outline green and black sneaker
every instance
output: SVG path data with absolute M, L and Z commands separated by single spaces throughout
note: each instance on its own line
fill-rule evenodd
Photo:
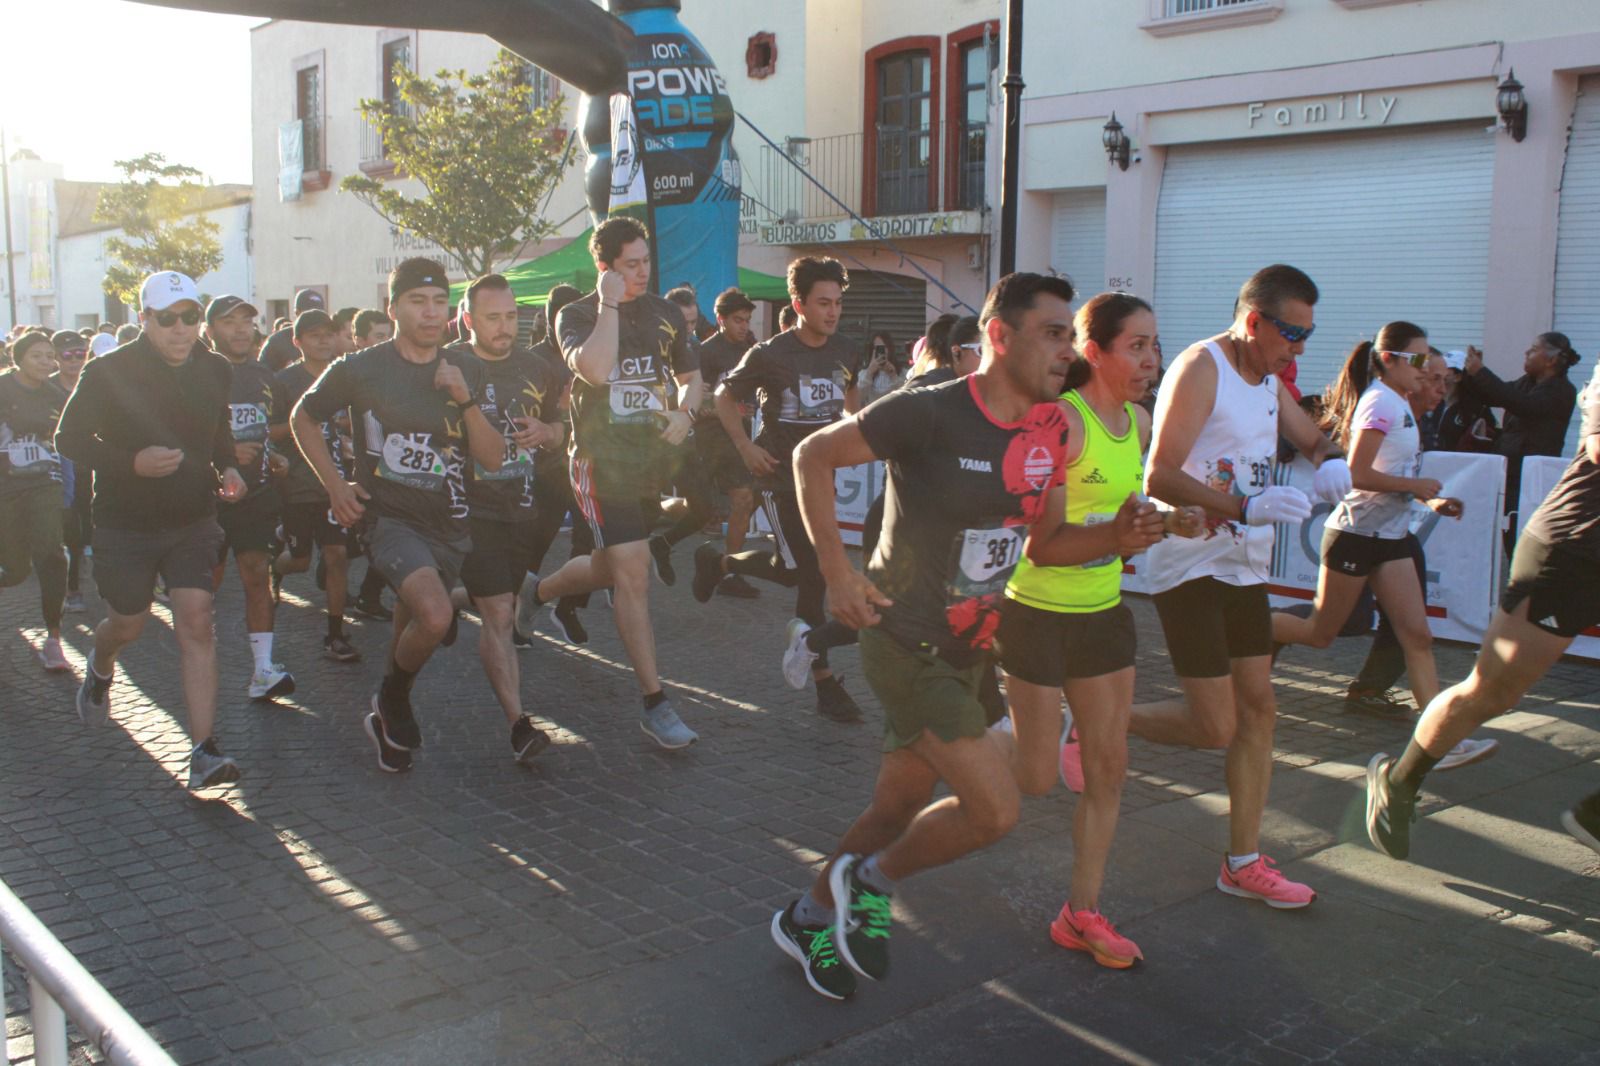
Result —
M 829 884 L 836 908 L 837 950 L 847 965 L 858 974 L 876 981 L 886 977 L 889 961 L 888 950 L 891 922 L 891 897 L 872 890 L 857 877 L 856 869 L 863 860 L 862 856 L 848 854 L 841 857 L 831 870 Z
M 853 994 L 857 985 L 855 975 L 841 963 L 835 951 L 832 927 L 812 928 L 800 925 L 793 916 L 796 904 L 792 902 L 788 907 L 775 913 L 770 926 L 772 939 L 789 956 L 802 966 L 808 984 L 819 994 L 832 1000 L 842 1000 Z

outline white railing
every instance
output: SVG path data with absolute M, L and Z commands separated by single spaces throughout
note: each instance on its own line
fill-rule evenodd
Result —
M 0 881 L 0 947 L 9 950 L 27 972 L 35 1066 L 66 1066 L 70 1062 L 66 1030 L 68 1018 L 114 1066 L 176 1066 L 172 1060 L 4 883 Z M 3 987 L 0 982 L 0 1019 L 6 1016 Z
M 1207 11 L 1239 4 L 1253 2 L 1253 0 L 1166 0 L 1165 13 L 1169 17 Z

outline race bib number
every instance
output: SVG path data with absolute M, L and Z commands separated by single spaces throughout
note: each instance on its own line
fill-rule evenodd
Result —
M 12 476 L 35 476 L 48 473 L 59 466 L 59 461 L 55 452 L 48 446 L 36 440 L 17 440 L 10 443 L 6 448 Z
M 258 404 L 230 404 L 232 433 L 235 441 L 250 442 L 264 440 L 268 433 L 267 415 L 265 409 Z
M 1026 528 L 1018 526 L 986 530 L 968 530 L 958 535 L 956 573 L 951 584 L 951 602 L 958 602 L 1002 593 L 1022 554 Z
M 384 439 L 378 469 L 379 477 L 418 489 L 437 490 L 445 484 L 445 463 L 432 445 L 432 435 L 424 433 L 405 434 L 391 433 Z
M 842 412 L 845 396 L 845 389 L 841 377 L 816 377 L 801 375 L 798 381 L 799 414 L 803 421 L 822 421 L 835 419 Z
M 1213 487 L 1233 495 L 1249 497 L 1257 496 L 1272 485 L 1272 464 L 1270 456 L 1239 456 L 1239 457 L 1217 459 L 1211 481 Z
M 660 385 L 650 385 L 634 383 L 619 383 L 610 386 L 610 420 L 614 423 L 628 424 L 651 423 L 655 421 L 654 414 L 666 411 L 664 391 Z
M 1085 570 L 1096 569 L 1110 564 L 1119 561 L 1120 557 L 1114 553 L 1079 565 L 1079 568 Z M 1087 527 L 1091 527 L 1110 522 L 1115 518 L 1115 514 L 1101 513 L 1090 513 L 1085 515 L 1083 524 Z
M 480 464 L 475 463 L 475 478 L 484 481 L 511 481 L 523 479 L 532 473 L 534 465 L 533 455 L 528 451 L 507 438 L 504 456 L 500 468 L 496 471 L 488 471 Z

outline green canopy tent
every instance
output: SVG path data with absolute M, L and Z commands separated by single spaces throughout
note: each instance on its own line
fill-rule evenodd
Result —
M 570 284 L 585 292 L 592 291 L 598 275 L 587 246 L 592 230 L 587 230 L 563 247 L 540 257 L 522 263 L 501 272 L 510 283 L 519 304 L 543 307 L 547 301 L 549 291 L 558 284 Z M 745 268 L 739 267 L 739 287 L 753 300 L 788 301 L 786 279 Z M 451 303 L 456 304 L 463 298 L 467 282 L 461 282 L 451 286 Z

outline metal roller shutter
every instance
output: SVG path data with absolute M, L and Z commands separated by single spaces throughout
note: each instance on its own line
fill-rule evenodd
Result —
M 1283 261 L 1305 270 L 1318 284 L 1317 330 L 1300 362 L 1299 384 L 1304 392 L 1320 391 L 1333 377 L 1356 342 L 1372 337 L 1387 320 L 1406 319 L 1421 325 L 1443 350 L 1481 342 L 1486 281 L 1494 138 L 1478 124 L 1173 147 L 1169 152 L 1158 209 L 1155 303 L 1165 350 L 1172 354 L 1227 327 L 1239 285 L 1259 267 Z
M 926 282 L 924 278 L 890 274 L 859 268 L 849 268 L 849 289 L 847 290 L 839 331 L 864 345 L 874 331 L 887 330 L 902 352 L 924 333 L 926 325 L 934 316 L 926 301 Z
M 1105 275 L 1106 241 L 1106 192 L 1104 187 L 1056 193 L 1053 206 L 1050 270 L 1069 276 L 1078 294 L 1077 305 L 1108 287 Z
M 1553 328 L 1566 333 L 1584 359 L 1571 374 L 1581 389 L 1593 372 L 1595 353 L 1600 350 L 1600 77 L 1586 77 L 1580 82 L 1560 195 Z M 1563 454 L 1574 455 L 1581 419 L 1575 412 Z

